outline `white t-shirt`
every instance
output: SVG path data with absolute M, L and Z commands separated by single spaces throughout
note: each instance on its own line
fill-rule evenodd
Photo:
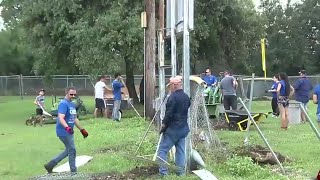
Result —
M 95 98 L 104 99 L 104 87 L 106 87 L 106 84 L 104 82 L 100 81 L 99 81 L 95 84 L 94 89 L 95 87 Z

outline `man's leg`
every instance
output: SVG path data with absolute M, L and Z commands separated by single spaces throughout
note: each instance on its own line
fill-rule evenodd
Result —
M 74 142 L 74 136 L 72 135 L 67 137 L 67 140 L 65 145 L 68 151 L 69 163 L 71 173 L 72 172 L 77 172 L 76 161 L 75 162 L 76 158 L 76 150 Z
M 320 127 L 320 114 L 317 114 L 317 118 L 319 129 Z
M 165 165 L 167 161 L 167 155 L 170 149 L 172 148 L 174 144 L 169 136 L 165 134 L 163 134 L 162 139 L 159 146 L 158 155 L 157 159 L 160 163 L 159 170 L 160 175 L 165 176 L 163 175 L 168 175 L 168 169 L 166 165 Z
M 185 175 L 185 138 L 181 138 L 183 139 L 179 139 L 177 143 L 175 145 L 176 149 L 175 160 L 176 166 L 178 166 L 177 172 L 176 172 L 178 176 Z
M 230 96 L 225 95 L 223 98 L 223 103 L 225 111 L 226 110 L 230 110 L 229 97 Z
M 112 117 L 113 115 L 113 120 L 119 121 L 119 113 L 121 102 L 121 100 L 115 100 L 114 103 L 113 111 L 112 115 L 113 113 Z
M 98 106 L 99 108 L 98 104 L 98 100 L 99 99 L 95 98 L 95 104 L 94 117 L 97 118 L 98 116 Z
M 233 110 L 237 110 L 237 96 L 233 95 L 234 96 L 230 96 L 231 106 Z
M 63 142 L 65 146 L 65 150 L 64 151 L 54 158 L 48 163 L 44 165 L 46 170 L 49 172 L 47 173 L 51 173 L 53 168 L 62 160 L 66 157 L 68 156 L 68 150 L 66 146 L 67 142 L 67 138 L 65 137 L 59 137 L 59 139 Z
M 302 110 L 301 112 L 301 122 L 304 123 L 306 122 L 306 115 Z M 307 103 L 303 103 L 301 102 L 305 109 L 307 112 Z

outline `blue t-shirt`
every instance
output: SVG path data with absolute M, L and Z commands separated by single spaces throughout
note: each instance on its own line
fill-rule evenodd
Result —
M 318 85 L 314 88 L 314 94 L 317 95 L 318 105 L 317 110 L 317 114 L 319 114 L 320 112 L 320 84 Z
M 271 90 L 277 90 L 279 82 L 274 82 L 271 88 Z M 273 98 L 277 98 L 277 92 L 272 92 L 272 96 Z
M 309 101 L 310 97 L 310 92 L 313 88 L 311 81 L 307 78 L 305 77 L 303 77 L 301 78 L 295 82 L 294 86 L 295 92 L 295 99 L 300 102 L 305 103 L 307 103 Z
M 118 80 L 114 80 L 112 84 L 114 99 L 115 100 L 119 100 L 123 99 L 121 97 L 121 88 L 125 86 L 120 82 Z
M 286 91 L 286 87 L 284 79 L 283 81 L 282 79 L 279 83 L 281 84 L 280 95 L 281 96 L 287 96 Z
M 76 108 L 73 102 L 66 99 L 62 99 L 64 100 L 61 100 L 58 106 L 58 114 L 65 114 L 65 118 L 66 122 L 67 123 L 69 127 L 74 128 L 75 123 L 75 119 L 77 118 Z M 58 118 L 57 117 L 56 128 L 56 133 L 58 137 L 69 136 L 70 134 L 68 133 L 60 122 Z
M 203 79 L 206 83 L 208 86 L 212 86 L 212 84 L 213 84 L 217 81 L 215 76 L 211 75 L 207 75 L 203 77 Z

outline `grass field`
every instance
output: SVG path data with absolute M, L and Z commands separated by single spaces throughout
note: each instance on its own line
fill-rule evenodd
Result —
M 57 138 L 55 134 L 55 125 L 45 125 L 42 127 L 25 126 L 24 122 L 34 111 L 34 107 L 33 103 L 34 97 L 25 97 L 23 101 L 17 97 L 0 97 L 0 107 L 1 111 L 0 126 L 0 175 L 1 179 L 27 179 L 34 176 L 44 174 L 43 164 L 50 160 L 64 149 L 62 144 Z M 283 164 L 288 173 L 287 177 L 273 171 L 277 166 L 261 168 L 246 158 L 236 156 L 225 161 L 218 163 L 212 159 L 210 154 L 202 154 L 208 167 L 207 168 L 220 179 L 307 179 L 315 176 L 320 168 L 320 148 L 319 141 L 308 124 L 293 125 L 286 131 L 280 130 L 280 126 L 279 119 L 270 117 L 262 122 L 259 126 L 275 151 L 289 157 L 290 161 Z M 142 161 L 137 161 L 122 154 L 129 154 L 133 155 L 141 138 L 146 130 L 148 123 L 142 119 L 134 117 L 134 112 L 124 112 L 125 116 L 119 124 L 110 120 L 100 119 L 92 119 L 88 114 L 89 120 L 81 120 L 81 124 L 86 128 L 89 133 L 89 137 L 85 140 L 78 131 L 75 132 L 75 141 L 77 149 L 77 155 L 88 155 L 93 156 L 93 160 L 85 166 L 79 168 L 79 172 L 94 173 L 102 173 L 124 175 L 139 166 L 155 166 Z M 218 135 L 231 151 L 236 147 L 241 146 L 246 133 L 242 132 L 226 131 L 217 131 Z M 140 155 L 154 154 L 157 141 L 157 137 L 156 133 L 150 133 L 148 138 L 139 151 Z M 269 102 L 263 102 L 254 102 L 253 111 L 265 112 L 270 110 Z M 263 145 L 263 142 L 253 127 L 250 136 L 250 143 Z M 84 97 L 85 105 L 92 111 L 94 103 L 93 99 L 89 97 Z M 315 105 L 309 104 L 309 112 L 315 123 Z M 198 179 L 195 175 L 189 174 L 181 179 Z M 141 179 L 157 179 L 158 175 L 153 175 L 146 177 L 141 177 Z M 51 101 L 49 96 L 46 101 L 46 106 L 51 108 Z M 171 174 L 167 179 L 179 179 L 179 178 Z

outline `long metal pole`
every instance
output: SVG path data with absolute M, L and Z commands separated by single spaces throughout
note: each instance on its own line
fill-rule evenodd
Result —
M 171 32 L 170 37 L 171 35 L 171 58 L 172 72 L 172 76 L 176 76 L 177 75 L 176 58 L 176 38 L 175 34 L 176 28 L 176 20 L 175 15 L 176 1 L 174 0 L 170 0 L 171 4 L 170 3 L 171 19 L 170 17 L 171 21 L 170 23 L 171 27 L 170 32 Z
M 164 0 L 160 0 L 159 5 L 159 15 L 160 27 L 158 40 L 158 44 L 159 70 L 159 94 L 161 102 L 164 98 L 165 92 L 165 78 L 164 59 Z
M 252 77 L 251 81 L 250 92 L 249 107 L 249 110 L 251 113 L 252 107 L 253 91 L 254 89 L 253 90 L 254 83 L 255 73 L 252 73 Z M 251 122 L 249 120 L 247 123 L 247 131 L 246 136 L 244 141 L 244 145 L 247 146 L 249 145 L 249 141 L 250 131 L 249 132 Z
M 273 156 L 276 160 L 277 163 L 280 167 L 284 175 L 285 171 L 281 163 L 278 158 L 274 152 L 272 148 L 265 137 L 264 136 L 258 125 L 256 123 L 251 115 L 251 114 L 245 104 L 242 100 L 241 98 L 238 98 L 240 102 L 243 106 L 245 110 L 248 114 L 249 117 L 251 121 L 255 126 L 258 131 L 260 136 L 271 152 Z
M 301 102 L 299 105 L 302 110 L 306 116 L 309 123 L 311 127 L 315 133 L 319 140 L 320 140 L 320 136 L 319 132 L 313 123 L 310 117 L 302 104 Z
M 189 16 L 188 15 L 188 7 L 189 3 L 188 0 L 186 0 L 184 1 L 183 12 L 183 88 L 185 93 L 190 97 L 190 54 L 189 56 L 190 49 L 188 21 Z M 190 161 L 192 145 L 191 142 L 191 133 L 189 133 L 186 139 L 186 170 L 190 170 Z M 189 125 L 191 124 L 191 120 L 189 117 L 188 119 L 188 123 Z

